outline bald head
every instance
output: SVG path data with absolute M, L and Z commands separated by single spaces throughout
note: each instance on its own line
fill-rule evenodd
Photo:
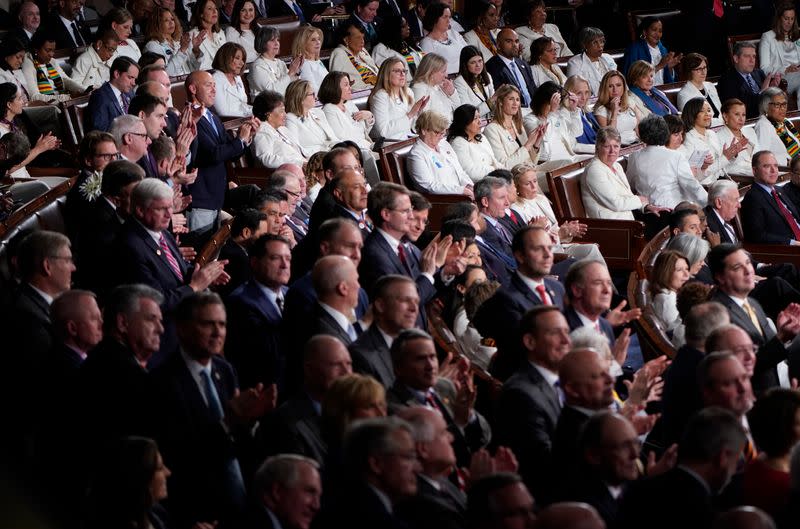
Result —
M 295 164 L 290 163 L 286 163 L 279 166 L 275 171 L 286 171 L 290 172 L 299 179 L 304 180 L 305 176 L 303 172 L 301 167 Z
M 775 529 L 775 524 L 771 518 L 763 511 L 757 507 L 747 506 L 742 506 L 730 510 L 718 516 L 713 526 L 713 529 Z
M 554 503 L 542 510 L 539 514 L 536 526 L 537 529 L 605 529 L 606 525 L 595 509 L 591 506 L 585 503 L 573 502 Z
M 520 44 L 518 35 L 512 28 L 503 28 L 497 36 L 498 50 L 500 54 L 507 58 L 519 57 L 520 53 Z
M 304 380 L 306 390 L 314 400 L 321 401 L 324 394 L 338 378 L 352 373 L 352 364 L 350 355 L 346 347 L 341 341 L 330 335 L 314 335 L 306 344 L 304 351 Z
M 211 74 L 203 70 L 196 70 L 189 74 L 185 81 L 185 85 L 187 93 L 187 98 L 191 101 L 195 103 L 201 104 L 207 108 L 213 107 L 216 94 L 216 89 L 215 82 Z
M 347 315 L 357 306 L 360 286 L 358 282 L 358 274 L 356 266 L 350 258 L 338 255 L 329 255 L 319 259 L 312 270 L 312 282 L 320 302 L 324 303 Z
M 599 353 L 591 349 L 579 349 L 566 354 L 559 364 L 559 376 L 567 404 L 598 410 L 607 408 L 613 401 L 613 378 L 609 375 L 607 361 L 601 358 Z
M 756 359 L 756 349 L 749 334 L 740 327 L 733 324 L 728 324 L 720 327 L 710 334 L 706 341 L 706 352 L 729 352 L 738 358 L 748 375 L 752 377 L 754 370 Z

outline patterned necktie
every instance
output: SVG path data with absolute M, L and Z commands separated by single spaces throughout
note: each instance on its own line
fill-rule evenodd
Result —
M 398 256 L 405 269 L 410 275 L 411 271 L 408 262 L 404 246 L 401 242 L 397 248 Z
M 763 331 L 760 324 L 757 316 L 754 310 L 750 304 L 746 300 L 742 306 L 743 309 L 746 313 L 756 329 L 759 333 L 763 335 Z
M 780 198 L 776 190 L 773 187 L 771 193 L 776 202 L 778 208 L 787 223 L 792 231 L 794 236 L 794 240 L 800 241 L 800 227 L 792 214 Z
M 725 221 L 724 225 L 733 243 L 737 242 L 737 237 L 734 229 L 732 225 L 726 222 Z
M 209 410 L 212 414 L 217 422 L 223 419 L 224 413 L 215 387 L 209 373 L 205 369 L 200 372 L 205 386 L 204 390 Z
M 563 407 L 565 399 L 563 390 L 561 387 L 560 380 L 557 379 L 553 384 L 553 388 L 555 392 L 560 406 Z
M 746 79 L 748 86 L 754 94 L 758 94 L 759 92 L 760 91 L 751 74 L 747 74 Z
M 552 304 L 546 291 L 544 284 L 536 285 L 536 291 L 543 305 L 550 305 Z
M 71 27 L 74 39 L 77 47 L 85 46 L 85 42 L 74 20 L 71 23 Z
M 284 308 L 284 298 L 282 294 L 280 294 L 276 296 L 276 305 L 280 314 L 282 315 Z
M 169 265 L 173 272 L 182 283 L 183 281 L 183 277 L 178 261 L 172 253 L 165 237 L 162 232 L 160 236 L 159 244 L 164 255 Z

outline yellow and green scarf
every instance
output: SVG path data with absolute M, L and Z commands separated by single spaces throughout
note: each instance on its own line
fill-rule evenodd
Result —
M 351 63 L 356 69 L 361 77 L 362 81 L 366 84 L 373 86 L 377 83 L 377 77 L 376 73 L 372 70 L 364 63 L 360 61 L 348 50 L 346 50 L 347 55 Z
M 793 159 L 800 151 L 800 146 L 796 140 L 797 132 L 792 123 L 788 120 L 784 120 L 783 122 L 774 124 L 777 133 L 784 145 L 789 156 Z
M 43 65 L 36 60 L 33 60 L 36 71 L 38 89 L 41 94 L 50 95 L 55 95 L 61 93 L 64 88 L 63 80 L 59 73 L 51 63 L 47 63 Z M 47 73 L 43 72 L 40 66 L 46 66 Z

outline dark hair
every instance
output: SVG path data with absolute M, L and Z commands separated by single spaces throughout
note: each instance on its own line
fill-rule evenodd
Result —
M 164 55 L 160 54 L 150 51 L 143 51 L 141 56 L 138 62 L 139 66 L 143 69 L 155 63 L 159 60 L 164 60 L 166 63 L 166 58 Z
M 93 36 L 93 42 L 100 42 L 104 43 L 109 42 L 119 42 L 120 40 L 119 35 L 112 29 L 109 28 L 104 30 L 98 30 Z
M 541 315 L 551 312 L 560 312 L 560 309 L 554 305 L 537 305 L 526 312 L 522 317 L 519 324 L 520 335 L 528 334 L 535 335 L 538 330 L 538 320 Z
M 512 183 L 513 179 L 513 175 L 511 171 L 502 168 L 500 169 L 496 169 L 488 173 L 486 176 L 488 176 L 502 179 L 508 184 Z
M 148 115 L 154 112 L 157 106 L 162 105 L 166 108 L 167 104 L 162 98 L 156 97 L 149 94 L 139 94 L 131 99 L 128 110 L 128 113 L 135 116 L 138 116 L 139 112 L 143 112 Z
M 20 40 L 14 37 L 6 37 L 0 44 L 0 68 L 7 71 L 11 70 L 5 58 L 11 56 L 25 50 L 25 47 Z
M 411 200 L 412 210 L 415 211 L 426 211 L 431 209 L 432 205 L 428 199 L 424 197 L 421 193 L 414 191 L 410 191 L 409 195 Z
M 467 138 L 466 128 L 475 118 L 475 113 L 479 110 L 474 105 L 468 104 L 463 104 L 454 110 L 453 114 L 453 118 L 449 128 L 448 141 L 449 142 L 458 137 Z M 479 133 L 476 137 L 479 141 L 481 137 Z
M 528 225 L 518 230 L 514 235 L 512 242 L 512 253 L 524 252 L 525 246 L 525 240 L 528 232 L 539 231 L 545 232 L 544 228 L 539 226 L 534 226 Z
M 267 118 L 267 115 L 273 111 L 278 106 L 282 103 L 284 103 L 284 97 L 280 93 L 268 90 L 265 90 L 258 95 L 253 102 L 253 115 L 260 120 L 264 122 Z
M 113 62 L 110 69 L 110 75 L 113 80 L 114 76 L 114 73 L 124 73 L 128 71 L 131 66 L 135 66 L 138 71 L 139 64 L 129 57 L 123 56 L 118 56 Z
M 467 512 L 466 519 L 470 520 L 475 527 L 481 527 L 498 519 L 501 515 L 497 511 L 496 502 L 494 495 L 500 491 L 517 484 L 525 486 L 519 474 L 508 472 L 502 472 L 488 475 L 471 483 L 467 497 Z
M 468 5 L 470 9 L 470 15 L 469 19 L 473 26 L 477 26 L 480 20 L 492 7 L 496 7 L 495 5 L 486 0 L 479 0 L 475 2 L 469 2 Z
M 670 213 L 669 220 L 669 227 L 671 233 L 676 229 L 680 230 L 686 217 L 693 215 L 699 215 L 699 212 L 697 210 L 688 208 L 690 209 L 679 209 L 674 210 Z
M 681 133 L 685 132 L 684 127 L 683 121 L 679 116 L 671 114 L 667 114 L 669 115 L 662 116 L 669 130 L 670 135 L 680 132 Z
M 267 244 L 271 242 L 280 242 L 289 246 L 289 241 L 282 236 L 271 234 L 264 234 L 257 239 L 252 245 L 249 252 L 249 257 L 257 259 L 264 257 L 266 253 Z
M 640 121 L 638 127 L 640 140 L 647 145 L 658 146 L 662 146 L 668 143 L 670 134 L 669 129 L 665 121 L 662 117 L 655 114 L 651 114 Z
M 113 30 L 111 23 L 122 24 L 129 20 L 133 21 L 133 16 L 127 9 L 120 7 L 112 7 L 102 18 L 98 27 L 97 34 L 101 34 L 105 31 L 110 29 Z
M 245 228 L 248 228 L 253 231 L 257 230 L 261 222 L 268 219 L 266 214 L 254 208 L 244 208 L 236 213 L 231 225 L 231 237 L 236 237 L 240 236 Z
M 748 415 L 748 419 L 750 430 L 758 450 L 764 452 L 771 457 L 780 457 L 789 453 L 798 440 L 795 431 L 795 419 L 800 406 L 800 395 L 797 391 L 779 388 L 772 388 L 756 400 L 754 406 Z
M 38 30 L 34 34 L 31 38 L 30 48 L 34 53 L 43 47 L 45 43 L 50 42 L 56 42 L 56 37 L 45 30 L 43 23 Z
M 83 138 L 79 146 L 79 161 L 82 165 L 86 159 L 94 156 L 95 150 L 100 143 L 108 142 L 114 144 L 116 148 L 116 142 L 113 136 L 106 132 L 95 130 L 88 132 Z
M 339 148 L 346 148 L 352 151 L 351 152 L 355 151 L 354 153 L 359 163 L 362 168 L 364 165 L 363 156 L 361 152 L 361 148 L 352 140 L 344 140 L 332 146 L 332 149 Z
M 473 202 L 463 201 L 449 205 L 441 220 L 443 224 L 451 220 L 461 220 L 468 221 L 473 212 L 477 210 L 477 206 Z
M 701 112 L 703 107 L 706 102 L 706 98 L 698 97 L 689 100 L 685 104 L 681 114 L 681 118 L 683 122 L 685 131 L 689 131 L 694 128 L 697 115 Z
M 226 42 L 217 50 L 212 63 L 212 68 L 227 74 L 227 73 L 231 73 L 231 62 L 235 57 L 237 52 L 241 52 L 243 62 L 246 62 L 247 58 L 246 51 L 240 44 L 233 42 Z M 240 71 L 238 75 L 242 74 Z
M 433 338 L 426 332 L 420 329 L 414 328 L 401 330 L 390 347 L 390 352 L 393 366 L 400 366 L 406 358 L 407 353 L 406 348 L 407 344 L 419 340 L 424 340 L 433 341 Z
M 241 35 L 243 32 L 240 27 L 241 23 L 240 16 L 245 3 L 249 2 L 253 5 L 256 15 L 250 23 L 249 29 L 255 33 L 259 29 L 259 25 L 257 24 L 258 14 L 258 8 L 254 0 L 237 0 L 233 8 L 230 19 L 231 21 L 230 27 L 233 27 Z
M 467 240 L 467 245 L 471 243 L 475 238 L 476 232 L 473 226 L 468 222 L 461 220 L 451 220 L 443 223 L 440 234 L 443 238 L 449 235 L 453 237 L 453 243 L 457 243 L 463 240 Z
M 533 114 L 537 116 L 541 116 L 541 110 L 547 106 L 549 106 L 553 94 L 557 93 L 561 93 L 562 89 L 559 85 L 552 81 L 548 81 L 541 84 L 535 91 L 531 99 L 530 107 Z
M 8 111 L 7 105 L 15 99 L 19 88 L 15 83 L 5 82 L 0 84 L 0 119 L 4 120 Z
M 198 0 L 195 5 L 192 11 L 192 15 L 190 21 L 190 28 L 201 28 L 201 16 L 203 11 L 208 3 L 213 3 L 218 10 L 219 10 L 215 0 Z M 217 23 L 211 27 L 211 31 L 215 33 L 222 31 L 219 24 L 219 16 Z M 176 15 L 176 24 L 178 20 Z
M 345 154 L 348 153 L 352 154 L 352 151 L 347 147 L 341 147 L 335 146 L 327 152 L 323 158 L 322 163 L 323 171 L 325 172 L 334 170 L 334 163 L 336 159 Z
M 337 34 L 337 43 L 344 45 L 344 39 L 349 36 L 349 30 L 353 28 L 357 29 L 364 36 L 366 32 L 362 25 L 354 20 L 348 20 L 340 25 L 337 29 L 336 36 Z
M 468 86 L 472 86 L 479 81 L 485 86 L 491 83 L 491 79 L 485 67 L 485 63 L 483 70 L 477 76 L 468 71 L 468 63 L 473 57 L 478 56 L 482 57 L 482 55 L 478 48 L 472 45 L 467 45 L 460 51 L 459 66 L 459 75 L 466 81 Z
M 111 162 L 104 168 L 101 186 L 101 194 L 114 197 L 121 195 L 122 189 L 132 183 L 141 181 L 145 176 L 144 170 L 138 165 L 132 162 L 125 160 L 116 160 Z
M 710 250 L 708 254 L 707 260 L 712 276 L 714 279 L 725 271 L 725 261 L 727 257 L 740 250 L 743 248 L 739 244 L 727 243 L 721 243 Z
M 740 450 L 746 441 L 746 436 L 740 420 L 730 411 L 717 407 L 712 406 L 701 410 L 691 417 L 687 423 L 679 444 L 679 463 L 690 462 L 708 462 L 717 456 L 725 449 Z
M 383 19 L 379 24 L 377 32 L 378 38 L 378 42 L 399 53 L 404 54 L 411 50 L 419 51 L 418 47 L 412 43 L 403 40 L 401 27 L 405 18 L 401 15 L 390 15 Z M 412 75 L 416 72 L 416 64 L 408 64 Z M 417 5 L 423 3 L 418 0 Z
M 350 77 L 346 73 L 339 71 L 332 71 L 326 75 L 321 84 L 317 96 L 318 99 L 321 104 L 331 104 L 338 105 L 342 98 L 341 79 Z
M 140 71 L 136 81 L 137 87 L 136 93 L 139 94 L 142 85 L 148 81 L 148 76 L 151 72 L 158 71 L 162 71 L 166 72 L 166 67 L 152 63 L 151 63 L 146 66 L 142 66 L 140 60 Z
M 723 102 L 719 113 L 727 113 L 732 107 L 737 106 L 746 106 L 744 102 L 737 98 L 730 98 Z
M 658 22 L 662 22 L 660 18 L 655 16 L 645 16 L 640 22 L 638 29 L 640 35 L 650 28 L 653 25 Z
M 450 7 L 440 2 L 434 2 L 429 5 L 426 11 L 422 21 L 423 28 L 427 31 L 431 32 L 436 23 L 443 15 L 445 10 L 450 8 Z
M 184 324 L 194 320 L 197 309 L 210 305 L 225 305 L 219 295 L 213 292 L 208 291 L 192 292 L 182 299 L 178 304 L 174 312 L 174 316 L 176 324 Z
M 530 48 L 530 64 L 538 64 L 542 55 L 550 44 L 554 42 L 553 38 L 547 37 L 541 37 L 536 39 L 531 43 Z

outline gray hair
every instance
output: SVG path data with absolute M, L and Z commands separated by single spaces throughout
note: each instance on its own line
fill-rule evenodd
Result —
M 708 190 L 708 204 L 713 207 L 714 201 L 718 198 L 723 198 L 725 194 L 732 190 L 736 190 L 738 193 L 738 185 L 733 181 L 725 179 L 720 179 L 713 183 Z
M 482 198 L 490 198 L 494 190 L 506 187 L 507 183 L 504 179 L 490 176 L 486 176 L 475 184 L 473 191 L 475 201 L 479 208 L 481 207 L 481 202 Z
M 709 407 L 701 410 L 689 419 L 679 444 L 679 462 L 709 462 L 719 455 L 724 449 L 740 451 L 746 440 L 746 436 L 740 420 L 730 411 L 717 407 Z
M 123 145 L 123 139 L 124 135 L 133 132 L 136 125 L 143 124 L 142 119 L 137 116 L 127 114 L 116 117 L 112 123 L 110 133 L 114 138 L 117 145 Z
M 739 41 L 734 44 L 733 49 L 733 53 L 735 56 L 739 56 L 742 54 L 743 50 L 748 48 L 757 49 L 756 44 L 752 41 Z
M 583 285 L 585 282 L 585 272 L 588 267 L 593 264 L 599 264 L 607 269 L 606 263 L 596 259 L 587 258 L 576 261 L 570 266 L 564 278 L 564 285 L 567 297 L 571 299 L 572 297 L 572 285 Z
M 394 435 L 398 431 L 405 431 L 413 437 L 413 429 L 407 422 L 397 417 L 382 417 L 355 421 L 349 428 L 345 434 L 343 451 L 344 455 L 345 467 L 359 475 L 365 475 L 369 470 L 368 458 L 384 455 L 391 455 L 397 451 Z
M 63 234 L 58 232 L 46 230 L 36 230 L 25 236 L 21 242 L 18 250 L 17 265 L 22 279 L 27 280 L 34 276 L 41 268 L 45 260 L 49 258 L 53 258 L 60 249 L 71 246 L 70 240 Z
M 263 26 L 256 33 L 254 44 L 254 48 L 259 55 L 264 52 L 267 42 L 280 37 L 280 32 L 277 28 L 270 26 Z
M 582 46 L 585 48 L 587 44 L 596 39 L 601 37 L 605 37 L 604 32 L 600 29 L 596 27 L 587 26 L 582 29 L 579 34 L 579 40 Z
M 598 130 L 596 136 L 596 147 L 598 148 L 603 145 L 605 145 L 609 141 L 614 140 L 621 143 L 621 136 L 619 132 L 616 128 L 609 126 L 603 127 Z
M 142 284 L 131 284 L 129 285 L 122 285 L 114 288 L 105 301 L 103 313 L 103 326 L 104 334 L 115 330 L 117 316 L 121 314 L 129 317 L 140 310 L 140 300 L 144 298 L 149 299 L 160 305 L 164 303 L 164 297 L 160 292 L 149 286 Z
M 402 359 L 404 359 L 406 352 L 406 346 L 409 342 L 422 339 L 429 340 L 433 340 L 430 334 L 420 329 L 414 328 L 402 330 L 394 340 L 390 349 L 393 365 L 398 365 Z
M 157 164 L 163 160 L 174 159 L 176 152 L 176 146 L 174 140 L 166 134 L 163 134 L 152 142 L 150 149 Z
M 659 146 L 666 145 L 670 136 L 669 129 L 663 117 L 655 114 L 651 114 L 640 121 L 638 126 L 639 136 L 642 142 L 648 145 Z
M 730 323 L 728 310 L 718 302 L 706 302 L 693 306 L 683 320 L 685 327 L 685 339 L 687 344 L 698 349 L 702 349 L 708 337 L 719 329 L 724 327 Z
M 758 98 L 758 110 L 760 115 L 766 115 L 769 108 L 769 105 L 773 97 L 781 96 L 788 100 L 785 92 L 777 87 L 768 87 L 767 89 L 763 90 L 760 94 Z
M 291 179 L 297 179 L 296 175 L 290 171 L 286 170 L 277 170 L 271 174 L 268 181 L 268 188 L 273 189 L 283 190 L 286 186 L 287 182 Z
M 684 255 L 689 262 L 690 267 L 696 263 L 705 259 L 710 249 L 709 243 L 705 240 L 695 235 L 686 233 L 679 233 L 672 238 L 667 244 L 666 249 L 675 250 Z
M 571 351 L 582 349 L 592 350 L 598 352 L 600 357 L 605 360 L 612 360 L 612 355 L 608 339 L 605 335 L 599 332 L 594 328 L 590 326 L 581 326 L 570 332 L 571 346 Z
M 314 460 L 301 455 L 285 453 L 269 457 L 264 461 L 255 473 L 254 481 L 255 489 L 261 493 L 268 493 L 274 485 L 278 485 L 284 488 L 289 488 L 295 485 L 299 479 L 300 474 L 299 470 L 301 465 L 305 464 L 316 470 L 319 470 L 319 464 Z
M 168 184 L 156 178 L 145 178 L 133 188 L 130 199 L 132 212 L 138 207 L 145 209 L 148 208 L 153 201 L 158 200 L 173 199 L 173 191 Z
M 414 441 L 424 443 L 433 441 L 435 437 L 435 431 L 433 426 L 429 420 L 429 413 L 437 413 L 427 408 L 418 406 L 412 406 L 399 410 L 397 416 L 406 421 L 412 428 L 412 436 Z

